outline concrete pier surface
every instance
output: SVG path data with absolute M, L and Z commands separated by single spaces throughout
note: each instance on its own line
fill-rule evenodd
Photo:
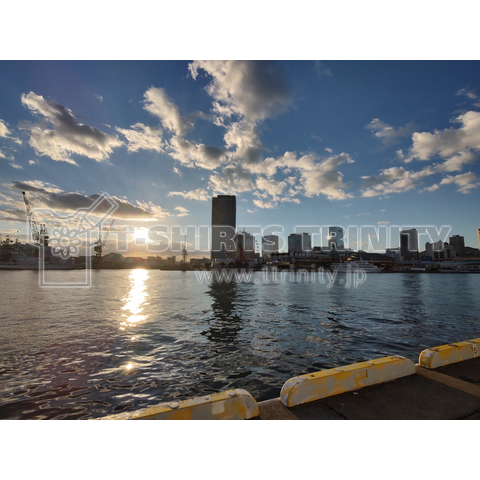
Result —
M 258 403 L 247 390 L 236 389 L 181 401 L 166 403 L 136 411 L 107 416 L 102 419 L 175 420 L 249 419 L 256 420 L 480 420 L 480 338 L 430 348 L 422 351 L 417 365 L 405 357 L 394 355 L 293 377 L 285 382 L 278 398 Z
M 258 403 L 260 415 L 255 419 L 270 420 L 414 420 L 480 419 L 480 357 L 432 370 L 417 365 L 413 375 L 339 394 L 293 407 L 286 407 L 279 398 Z

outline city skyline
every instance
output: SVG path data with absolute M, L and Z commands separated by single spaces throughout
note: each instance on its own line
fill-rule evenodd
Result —
M 283 225 L 288 236 L 299 225 L 347 226 L 353 224 L 414 226 L 423 225 L 452 225 L 451 234 L 463 234 L 466 245 L 476 247 L 479 221 L 471 216 L 472 206 L 480 201 L 477 158 L 480 144 L 479 62 L 337 61 L 207 62 L 186 61 L 80 62 L 3 62 L 0 83 L 0 232 L 4 234 L 25 233 L 25 212 L 20 192 L 26 189 L 34 207 L 51 207 L 67 212 L 91 202 L 94 195 L 106 191 L 120 202 L 116 225 L 126 224 L 145 229 L 154 224 L 171 225 L 210 224 L 209 200 L 220 193 L 237 195 L 237 225 Z

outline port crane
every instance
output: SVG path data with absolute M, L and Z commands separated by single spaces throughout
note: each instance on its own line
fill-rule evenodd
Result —
M 45 224 L 41 224 L 38 226 L 33 217 L 31 211 L 30 205 L 27 197 L 26 192 L 22 192 L 23 197 L 26 209 L 27 217 L 27 222 L 29 218 L 31 226 L 32 233 L 33 243 L 39 246 L 42 241 L 44 246 L 48 246 L 48 241 L 49 237 L 47 228 Z
M 97 241 L 94 243 L 95 259 L 95 268 L 100 268 L 102 264 L 102 259 L 103 249 L 105 246 L 109 236 L 109 234 L 113 225 L 114 221 L 113 219 L 102 241 L 102 232 L 100 231 L 99 237 Z
M 185 239 L 183 243 L 183 248 L 182 253 L 183 263 L 186 264 L 186 257 L 188 256 L 187 247 L 186 236 L 185 234 Z

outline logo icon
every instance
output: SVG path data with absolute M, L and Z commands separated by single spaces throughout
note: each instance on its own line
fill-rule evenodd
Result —
M 104 246 L 105 240 L 101 241 L 103 228 L 106 221 L 118 208 L 118 203 L 106 193 L 101 193 L 95 200 L 89 208 L 81 208 L 66 216 L 53 209 L 27 209 L 27 236 L 38 249 L 39 287 L 62 288 L 91 287 L 92 253 L 92 247 L 95 251 L 95 256 L 97 263 L 101 257 L 101 251 L 98 246 Z M 85 274 L 81 280 L 72 280 L 71 275 L 62 282 L 60 275 L 49 275 L 51 270 L 84 270 Z M 78 261 L 81 252 L 82 246 L 85 260 L 81 265 Z M 35 216 L 45 221 L 39 228 L 35 220 Z M 48 236 L 47 224 L 54 225 Z

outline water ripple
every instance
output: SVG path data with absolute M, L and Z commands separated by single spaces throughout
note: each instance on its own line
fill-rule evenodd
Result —
M 38 289 L 38 278 L 31 272 L 2 272 L 11 288 L 5 290 L 0 320 L 2 339 L 0 346 L 0 418 L 49 419 L 85 419 L 141 408 L 162 402 L 213 393 L 231 388 L 246 388 L 258 401 L 278 396 L 283 383 L 292 376 L 393 354 L 400 354 L 416 360 L 421 350 L 427 347 L 480 336 L 480 301 L 477 294 L 480 284 L 480 275 L 420 275 L 410 274 L 372 275 L 356 289 L 335 285 L 329 290 L 325 284 L 296 281 L 276 284 L 268 283 L 260 272 L 251 283 L 198 283 L 194 273 L 135 270 L 95 271 L 92 289 L 70 290 L 67 302 L 62 291 Z M 71 278 L 83 272 L 54 272 L 61 279 L 66 275 Z M 26 291 L 32 302 L 24 302 Z

